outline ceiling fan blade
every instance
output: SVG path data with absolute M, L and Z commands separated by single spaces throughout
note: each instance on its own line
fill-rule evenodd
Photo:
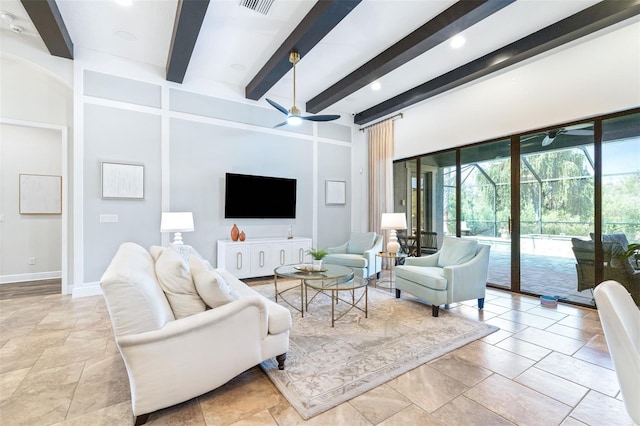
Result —
M 285 119 L 285 121 L 278 124 L 274 126 L 273 127 L 273 128 L 277 128 L 288 124 L 288 123 Z
M 542 134 L 538 134 L 534 135 L 526 137 L 520 139 L 520 142 L 525 142 L 529 140 L 536 139 L 542 136 Z
M 266 97 L 266 101 L 276 109 L 283 113 L 283 114 L 288 115 L 289 113 L 289 111 L 285 108 L 277 103 L 267 98 Z
M 541 144 L 543 147 L 546 146 L 550 145 L 555 140 L 555 136 L 553 137 L 548 136 L 550 135 L 546 135 L 542 141 Z
M 566 134 L 570 135 L 581 136 L 591 136 L 594 134 L 593 130 L 580 129 L 577 129 L 573 130 L 568 130 L 567 129 Z
M 302 119 L 312 121 L 330 121 L 335 120 L 340 118 L 340 115 L 315 115 L 313 116 L 305 116 L 301 117 Z

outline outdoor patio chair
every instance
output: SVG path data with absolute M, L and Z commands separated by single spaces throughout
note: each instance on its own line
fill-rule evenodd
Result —
M 422 231 L 420 238 L 421 245 L 420 250 L 421 254 L 433 254 L 438 251 L 437 236 L 437 232 L 427 231 Z
M 615 280 L 622 284 L 630 294 L 636 305 L 640 305 L 640 270 L 635 270 L 627 259 L 621 257 L 624 252 L 624 250 L 618 241 L 605 241 L 600 244 L 602 244 L 604 257 L 603 262 L 604 280 Z M 578 283 L 578 291 L 582 291 L 588 289 L 593 289 L 595 285 L 595 242 L 576 238 L 572 238 L 572 248 L 576 261 L 576 268 Z

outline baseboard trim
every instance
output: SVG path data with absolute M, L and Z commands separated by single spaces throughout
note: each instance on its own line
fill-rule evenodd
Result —
M 51 271 L 47 272 L 33 273 L 24 274 L 20 274 L 6 275 L 0 276 L 0 285 L 5 284 L 21 282 L 35 281 L 51 279 L 60 279 L 62 275 L 61 271 Z
M 99 282 L 94 282 L 90 283 L 86 283 L 81 286 L 74 286 L 72 293 L 72 298 L 77 298 L 101 295 L 103 294 Z

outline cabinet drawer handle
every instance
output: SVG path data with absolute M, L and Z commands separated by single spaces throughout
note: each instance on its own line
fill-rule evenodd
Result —
M 259 261 L 260 267 L 264 267 L 264 261 L 265 255 L 264 251 L 260 251 L 259 254 Z
M 280 264 L 283 265 L 285 264 L 285 253 L 284 249 L 281 249 L 280 252 Z
M 239 252 L 237 254 L 237 269 L 242 269 L 242 254 L 243 253 Z
M 301 264 L 304 260 L 304 251 L 301 247 L 299 250 L 299 261 Z

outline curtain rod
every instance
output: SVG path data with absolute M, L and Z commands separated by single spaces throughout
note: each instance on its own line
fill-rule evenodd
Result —
M 359 131 L 363 131 L 371 127 L 384 121 L 389 119 L 394 120 L 398 119 L 403 118 L 403 114 L 401 113 L 399 113 L 387 119 L 383 120 L 377 122 L 366 126 L 359 129 Z

